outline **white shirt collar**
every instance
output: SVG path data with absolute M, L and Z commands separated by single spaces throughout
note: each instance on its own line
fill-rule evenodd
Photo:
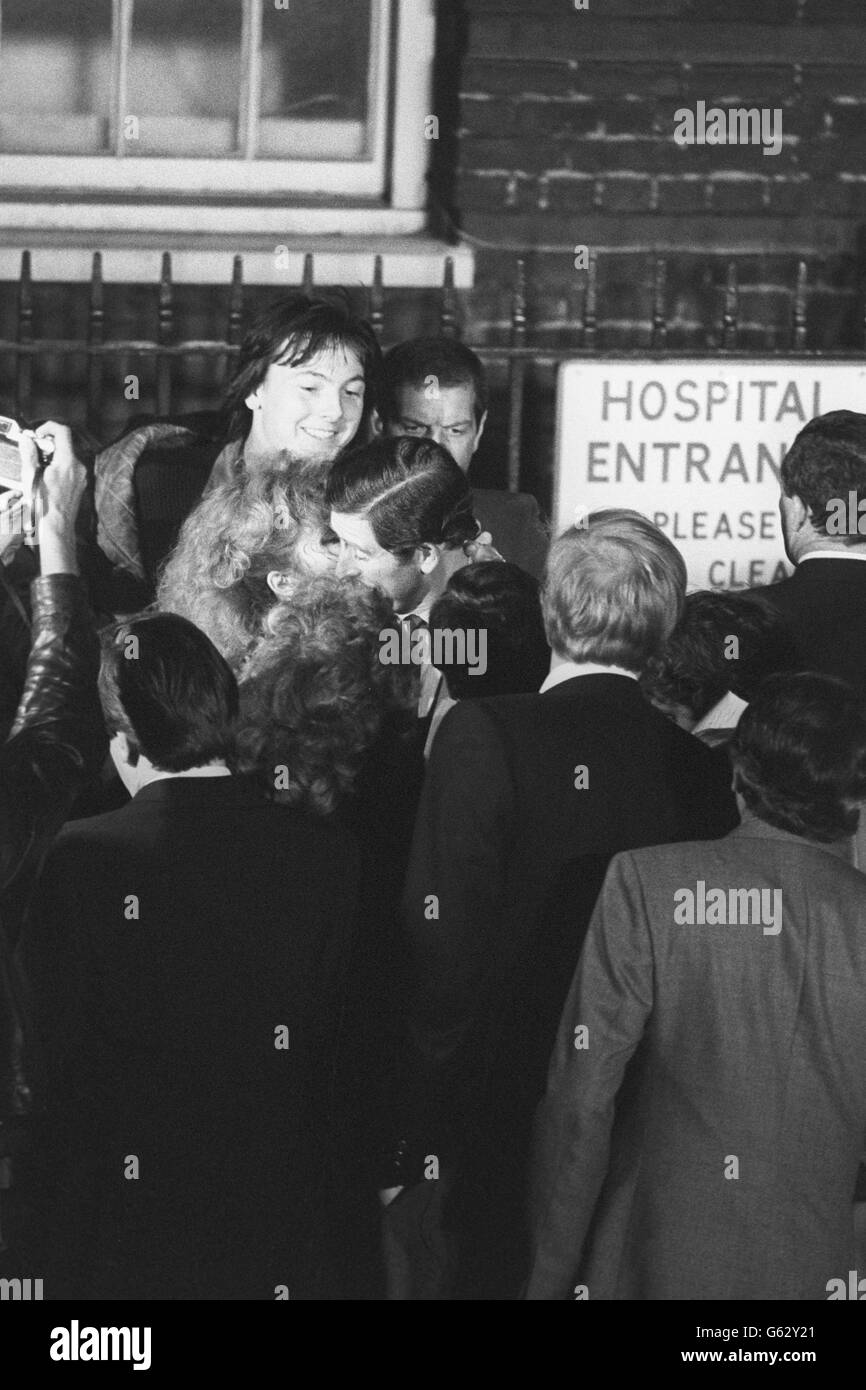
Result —
M 858 553 L 852 550 L 847 551 L 837 550 L 820 550 L 810 551 L 799 560 L 797 564 L 801 564 L 811 559 L 846 559 L 866 561 L 866 546 L 861 546 Z
M 732 691 L 728 691 L 695 725 L 691 731 L 695 735 L 707 729 L 726 728 L 732 728 L 737 725 L 742 714 L 748 706 L 747 702 Z
M 543 693 L 557 685 L 578 676 L 597 674 L 611 674 L 625 676 L 635 681 L 639 678 L 636 673 L 617 666 L 588 662 L 579 663 L 570 661 L 566 661 L 553 668 L 545 679 L 538 693 Z

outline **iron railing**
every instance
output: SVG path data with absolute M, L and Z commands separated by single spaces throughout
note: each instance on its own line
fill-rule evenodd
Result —
M 223 377 L 227 380 L 243 334 L 244 306 L 243 256 L 234 256 L 225 337 L 217 339 L 177 339 L 171 253 L 162 254 L 155 338 L 106 338 L 102 257 L 99 251 L 93 254 L 86 333 L 78 338 L 33 337 L 33 288 L 30 251 L 23 251 L 18 289 L 16 337 L 0 340 L 0 353 L 14 356 L 14 407 L 21 419 L 33 416 L 33 363 L 38 357 L 53 355 L 87 356 L 86 413 L 88 427 L 99 438 L 104 408 L 102 397 L 103 369 L 106 359 L 135 355 L 156 358 L 155 408 L 159 415 L 170 414 L 173 402 L 172 364 L 180 359 L 197 355 L 223 359 Z M 600 341 L 598 311 L 598 254 L 590 252 L 575 318 L 570 326 L 570 343 L 558 348 L 527 343 L 527 300 L 525 259 L 516 259 L 507 344 L 472 346 L 484 362 L 506 364 L 508 411 L 507 485 L 512 491 L 520 489 L 520 465 L 527 368 L 529 364 L 554 365 L 569 358 L 598 356 L 604 349 Z M 705 348 L 675 354 L 692 357 L 728 355 L 739 352 L 739 293 L 736 261 L 728 263 L 720 325 L 708 330 Z M 624 358 L 669 355 L 666 298 L 667 262 L 660 256 L 654 262 L 649 346 L 607 354 Z M 799 263 L 793 288 L 789 343 L 767 355 L 816 355 L 807 348 L 807 301 L 809 290 L 806 261 Z M 446 259 L 439 291 L 439 330 L 444 336 L 459 337 L 459 307 L 451 257 Z M 367 314 L 380 341 L 384 333 L 385 299 L 381 256 L 375 257 L 373 280 L 367 290 Z M 301 288 L 308 293 L 314 290 L 314 257 L 306 254 Z M 845 357 L 866 354 L 865 346 Z

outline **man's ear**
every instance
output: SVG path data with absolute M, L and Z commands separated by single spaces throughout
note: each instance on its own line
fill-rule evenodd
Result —
M 267 573 L 266 581 L 269 587 L 279 600 L 284 600 L 288 596 L 295 581 L 295 577 L 285 571 L 273 570 Z
M 439 563 L 443 548 L 441 545 L 430 543 L 425 543 L 418 547 L 418 553 L 421 557 L 419 568 L 423 574 L 430 574 L 435 570 Z
M 381 437 L 384 433 L 384 422 L 377 408 L 373 407 L 370 414 L 370 432 L 373 437 Z
M 485 410 L 478 424 L 475 437 L 474 448 L 477 451 L 484 429 L 488 415 L 488 411 Z
M 789 527 L 792 532 L 798 532 L 806 522 L 810 520 L 810 513 L 804 501 L 797 494 L 790 495 L 782 494 L 781 503 L 787 518 Z

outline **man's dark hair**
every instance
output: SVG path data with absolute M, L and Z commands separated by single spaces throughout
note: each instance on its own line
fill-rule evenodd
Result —
M 812 672 L 767 677 L 741 718 L 730 747 L 735 771 L 735 786 L 754 815 L 772 825 L 808 839 L 827 843 L 855 834 L 859 818 L 858 802 L 866 799 L 866 706 L 855 690 L 845 682 Z
M 486 634 L 486 671 L 470 674 L 470 665 L 450 663 L 441 667 L 452 699 L 537 692 L 549 670 L 550 650 L 545 635 L 538 581 L 514 564 L 500 561 L 486 561 L 465 566 L 452 575 L 444 591 L 432 606 L 429 622 L 433 642 L 436 629 L 457 632 L 475 630 Z
M 405 437 L 381 438 L 342 457 L 333 464 L 326 489 L 326 503 L 332 511 L 367 516 L 378 544 L 406 562 L 417 547 L 427 543 L 454 549 L 477 537 L 480 527 L 472 512 L 472 492 L 464 474 L 446 450 L 430 440 Z
M 771 606 L 754 594 L 708 591 L 687 594 L 679 621 L 661 653 L 652 659 L 639 679 L 644 693 L 660 707 L 684 706 L 698 721 L 730 690 L 749 703 L 759 683 L 768 675 L 797 669 L 801 665 L 795 643 L 784 621 Z M 731 636 L 737 639 L 736 657 L 726 656 Z
M 866 414 L 845 410 L 838 410 L 814 418 L 797 435 L 781 466 L 781 482 L 785 496 L 798 496 L 808 509 L 812 524 L 820 533 L 825 534 L 832 499 L 841 499 L 847 507 L 850 492 L 856 492 L 858 503 L 866 497 Z M 843 539 L 846 544 L 862 543 L 864 538 L 856 534 L 845 534 L 833 539 Z
M 234 746 L 234 725 L 238 712 L 238 687 L 230 668 L 206 635 L 187 619 L 171 613 L 145 613 L 116 624 L 101 633 L 102 656 L 98 688 L 109 736 L 121 731 L 128 736 L 134 760 L 141 751 L 159 771 L 179 772 L 230 757 Z
M 246 397 L 262 383 L 272 362 L 299 367 L 323 351 L 352 350 L 361 362 L 365 380 L 365 417 L 378 396 L 381 367 L 381 352 L 373 329 L 367 321 L 354 314 L 347 299 L 311 298 L 301 294 L 289 294 L 276 299 L 257 317 L 242 341 L 237 368 L 225 394 L 223 409 L 227 419 L 227 433 L 230 438 L 245 439 L 250 430 L 251 412 L 245 403 Z
M 427 337 L 408 340 L 393 347 L 385 356 L 383 363 L 378 408 L 384 425 L 398 421 L 400 416 L 399 394 L 403 385 L 424 388 L 431 375 L 440 388 L 469 385 L 473 388 L 475 421 L 479 425 L 488 403 L 488 390 L 485 370 L 478 356 L 469 348 L 457 340 L 441 337 Z

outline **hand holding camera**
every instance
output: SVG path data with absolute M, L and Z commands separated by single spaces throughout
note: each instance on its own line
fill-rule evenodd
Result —
M 38 475 L 51 459 L 55 447 L 53 438 L 44 425 L 39 431 L 24 430 L 12 417 L 0 416 L 0 486 L 10 489 L 19 496 L 17 501 L 5 501 L 2 518 L 4 530 L 13 534 L 23 530 L 24 538 L 29 545 L 34 545 L 38 519 L 36 488 Z
M 32 431 L 22 430 L 15 421 L 0 416 L 0 485 L 11 488 L 17 496 L 8 493 L 0 510 L 0 524 L 14 534 L 16 513 L 23 514 L 23 530 L 26 543 L 40 545 L 42 574 L 61 572 L 76 573 L 75 522 L 87 482 L 87 471 L 75 456 L 69 427 L 51 420 Z

